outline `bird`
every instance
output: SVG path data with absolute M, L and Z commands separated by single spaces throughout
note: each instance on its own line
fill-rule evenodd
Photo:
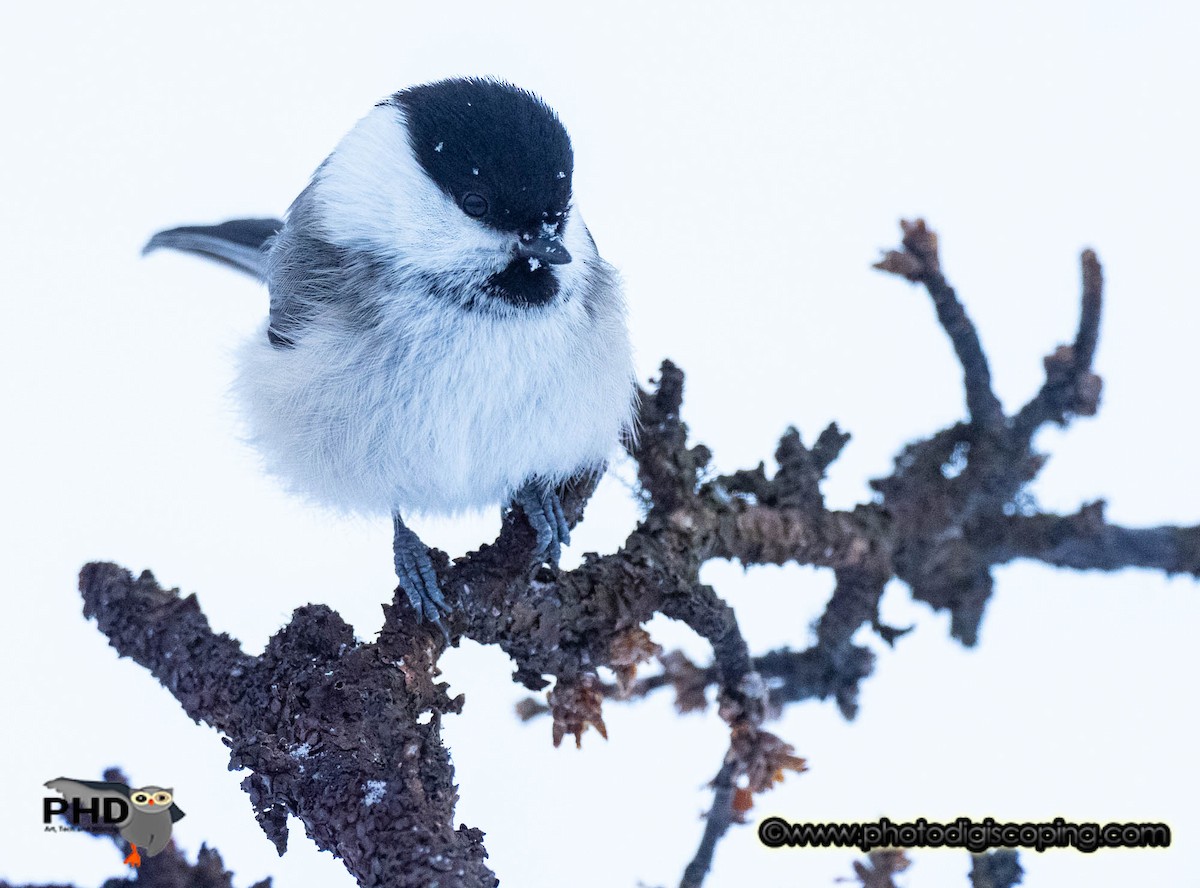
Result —
M 602 258 L 573 198 L 574 155 L 570 138 L 558 115 L 538 96 L 503 80 L 466 76 L 404 88 L 375 105 L 334 148 L 281 219 L 255 217 L 172 228 L 153 235 L 142 252 L 173 249 L 216 260 L 265 282 L 271 300 L 265 326 L 241 349 L 235 387 L 251 441 L 262 455 L 266 470 L 293 492 L 337 511 L 393 518 L 393 569 L 419 624 L 427 619 L 447 634 L 440 617 L 450 613 L 427 548 L 405 522 L 405 515 L 452 515 L 493 505 L 520 507 L 536 534 L 535 562 L 557 564 L 571 533 L 557 489 L 568 478 L 600 473 L 618 444 L 633 434 L 637 386 L 621 282 L 615 268 Z
M 116 825 L 120 835 L 131 845 L 124 862 L 136 868 L 142 863 L 139 847 L 145 849 L 147 857 L 153 857 L 162 851 L 170 841 L 173 824 L 185 816 L 184 812 L 174 803 L 174 789 L 151 785 L 134 789 L 125 783 L 104 781 L 84 781 L 61 777 L 45 782 L 45 787 L 62 794 L 65 798 L 79 800 L 81 808 L 91 807 L 97 812 L 105 799 L 118 799 L 126 803 L 128 813 Z

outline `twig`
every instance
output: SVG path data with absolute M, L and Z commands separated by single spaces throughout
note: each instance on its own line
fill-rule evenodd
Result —
M 1000 564 L 1019 558 L 1034 559 L 1053 566 L 1081 570 L 1118 570 L 1128 566 L 1157 570 L 1170 574 L 1184 573 L 1200 578 L 1200 525 L 1187 527 L 1165 526 L 1146 528 L 1127 528 L 1107 523 L 1103 515 L 1103 502 L 1086 505 L 1074 515 L 1039 514 L 1027 516 L 1013 516 L 996 523 L 997 537 L 990 551 L 991 563 Z
M 733 803 L 736 786 L 736 774 L 737 762 L 732 756 L 728 757 L 711 784 L 714 790 L 713 802 L 706 817 L 705 828 L 700 844 L 694 856 L 685 869 L 680 884 L 680 888 L 700 888 L 711 867 L 716 848 L 718 844 L 736 818 Z
M 902 221 L 904 253 L 889 252 L 874 267 L 922 283 L 932 298 L 940 323 L 950 339 L 963 370 L 967 406 L 973 424 L 992 433 L 998 433 L 1003 429 L 1005 418 L 999 401 L 992 389 L 990 370 L 976 330 L 955 292 L 941 272 L 936 235 L 928 229 L 924 220 L 919 219 L 911 222 Z
M 1101 322 L 1103 279 L 1102 266 L 1093 250 L 1085 250 L 1080 257 L 1082 284 L 1080 318 L 1073 346 L 1062 346 L 1045 359 L 1046 380 L 1040 390 L 1015 416 L 1012 423 L 1013 440 L 1019 445 L 1027 447 L 1035 432 L 1047 422 L 1065 423 L 1070 414 L 1093 415 L 1098 408 L 1101 386 L 1100 379 L 1091 372 Z

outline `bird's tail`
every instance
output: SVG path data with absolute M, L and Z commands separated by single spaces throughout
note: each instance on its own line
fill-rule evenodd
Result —
M 269 242 L 283 226 L 282 220 L 263 218 L 230 220 L 216 225 L 179 227 L 159 232 L 152 237 L 143 249 L 143 256 L 159 248 L 167 248 L 195 254 L 227 264 L 262 281 L 266 281 L 266 267 Z

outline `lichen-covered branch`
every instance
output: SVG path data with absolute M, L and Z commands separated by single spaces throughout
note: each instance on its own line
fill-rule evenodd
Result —
M 900 578 L 916 598 L 950 612 L 953 636 L 974 645 L 999 565 L 1020 557 L 1071 568 L 1111 570 L 1129 566 L 1200 575 L 1200 527 L 1131 529 L 1109 525 L 1095 504 L 1069 516 L 1037 514 L 1025 492 L 1047 459 L 1032 450 L 1033 436 L 1042 425 L 1096 412 L 1101 382 L 1091 369 L 1098 339 L 1103 279 L 1095 253 L 1083 253 L 1080 321 L 1073 341 L 1045 359 L 1046 382 L 1032 400 L 1009 417 L 995 394 L 979 335 L 943 270 L 936 237 L 920 220 L 903 223 L 902 245 L 876 266 L 924 285 L 961 366 L 967 414 L 964 420 L 905 447 L 889 476 L 871 482 L 877 497 L 848 511 L 827 508 L 820 483 L 850 437 L 832 424 L 808 447 L 797 430 L 788 428 L 775 447 L 775 464 L 718 474 L 709 448 L 690 441 L 683 418 L 684 374 L 667 360 L 655 385 L 640 394 L 638 440 L 629 443 L 646 509 L 643 519 L 615 553 L 586 555 L 570 572 L 533 563 L 534 535 L 518 510 L 507 515 L 497 541 L 455 561 L 433 551 L 433 564 L 453 611 L 445 620 L 450 636 L 500 646 L 516 663 L 515 681 L 534 691 L 550 690 L 545 703 L 524 703 L 524 714 L 549 713 L 554 743 L 571 734 L 578 745 L 589 727 L 604 735 L 603 703 L 671 686 L 682 711 L 705 708 L 711 686 L 730 733 L 730 749 L 716 781 L 713 811 L 684 885 L 699 885 L 729 824 L 786 771 L 805 767 L 788 744 L 763 729 L 764 722 L 790 702 L 832 698 L 848 719 L 857 712 L 859 685 L 873 670 L 873 655 L 852 639 L 865 625 L 893 644 L 909 630 L 882 624 L 878 606 L 886 584 Z M 385 607 L 385 624 L 377 643 L 361 644 L 337 614 L 319 604 L 300 608 L 259 658 L 246 655 L 232 638 L 212 633 L 196 600 L 110 564 L 90 564 L 80 574 L 85 609 L 117 650 L 148 668 L 192 716 L 223 732 L 261 827 L 282 852 L 288 814 L 297 815 L 316 844 L 340 856 L 360 885 L 492 886 L 480 831 L 454 825 L 455 790 L 449 756 L 440 739 L 440 717 L 464 706 L 438 679 L 437 660 L 447 642 L 436 630 L 414 624 L 401 601 Z M 699 574 L 714 557 L 749 564 L 799 563 L 832 569 L 836 589 L 814 627 L 797 627 L 797 647 L 757 653 L 745 643 L 735 612 Z M 712 645 L 712 662 L 702 666 L 661 650 L 641 626 L 658 613 L 682 621 Z M 559 490 L 570 525 L 582 519 L 595 479 L 578 479 Z M 874 859 L 859 876 L 890 880 L 892 859 Z M 638 675 L 639 666 L 657 660 L 662 672 Z M 603 681 L 599 668 L 612 668 L 616 682 Z
M 192 595 L 182 599 L 176 590 L 163 589 L 147 571 L 137 578 L 116 565 L 99 563 L 85 566 L 79 581 L 87 613 L 96 615 L 118 652 L 144 665 L 173 693 L 190 715 L 221 730 L 230 748 L 231 766 L 251 771 L 244 783 L 260 826 L 282 854 L 287 844 L 286 814 L 298 816 L 316 845 L 337 855 L 361 886 L 494 886 L 496 878 L 485 866 L 481 831 L 452 825 L 456 793 L 448 754 L 440 740 L 440 716 L 461 707 L 436 680 L 428 632 L 394 634 L 377 644 L 356 644 L 350 627 L 328 608 L 316 604 L 299 608 L 259 658 L 247 656 L 228 636 L 213 634 Z

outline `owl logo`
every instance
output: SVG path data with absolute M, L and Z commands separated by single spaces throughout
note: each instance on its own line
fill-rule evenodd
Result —
M 76 810 L 85 809 L 95 812 L 103 810 L 106 800 L 119 799 L 127 812 L 123 818 L 113 824 L 130 846 L 130 851 L 124 862 L 135 868 L 141 866 L 142 858 L 138 848 L 143 848 L 147 857 L 153 857 L 162 851 L 170 841 L 173 823 L 186 816 L 174 802 L 172 789 L 150 785 L 134 789 L 123 783 L 74 780 L 60 777 L 43 784 L 48 788 L 76 801 Z

